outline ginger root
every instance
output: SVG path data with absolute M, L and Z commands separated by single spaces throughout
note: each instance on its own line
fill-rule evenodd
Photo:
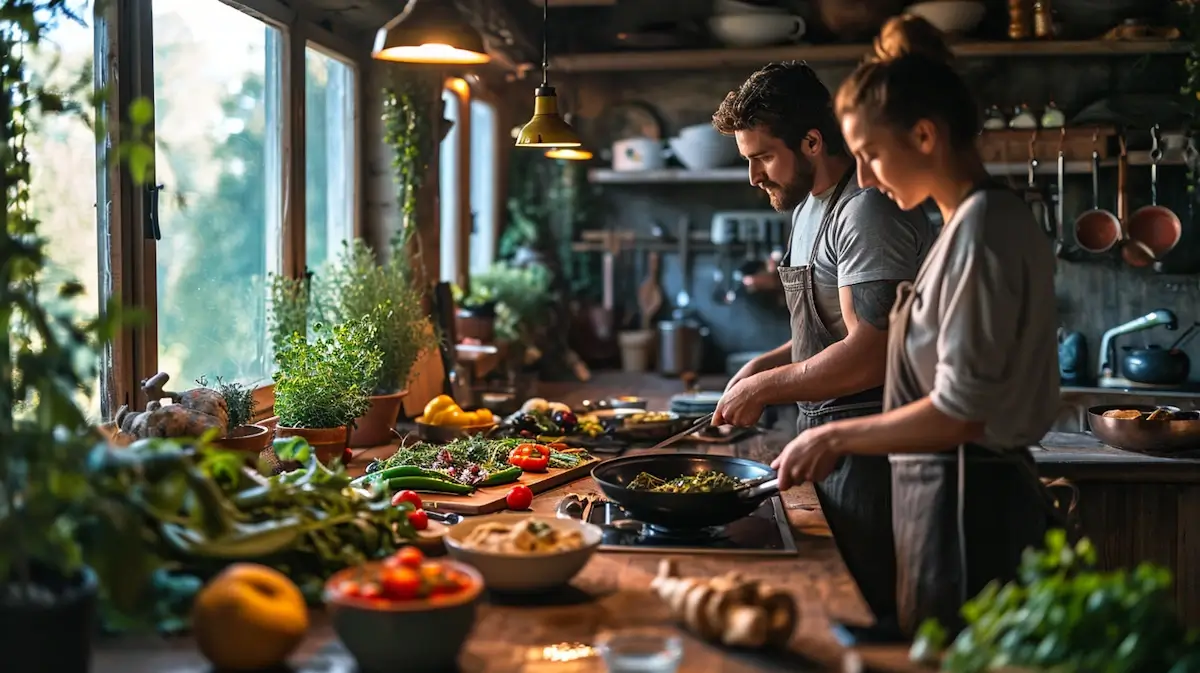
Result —
M 678 577 L 672 560 L 663 560 L 651 587 L 668 606 L 676 621 L 705 640 L 733 647 L 755 648 L 784 646 L 790 639 L 798 619 L 798 611 L 793 598 L 788 594 L 736 573 L 731 573 L 708 579 Z

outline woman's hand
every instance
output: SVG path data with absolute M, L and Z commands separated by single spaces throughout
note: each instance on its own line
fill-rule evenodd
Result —
M 780 490 L 782 491 L 805 481 L 817 482 L 823 480 L 833 472 L 842 453 L 841 448 L 844 444 L 841 438 L 846 426 L 843 422 L 832 422 L 803 432 L 787 444 L 779 456 L 770 464 L 778 473 Z

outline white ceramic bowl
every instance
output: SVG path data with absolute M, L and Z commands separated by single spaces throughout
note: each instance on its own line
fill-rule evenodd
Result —
M 714 36 L 723 43 L 730 46 L 753 48 L 797 40 L 804 35 L 806 28 L 804 20 L 798 16 L 783 14 L 738 14 L 712 16 L 707 23 Z
M 449 555 L 454 559 L 472 566 L 478 570 L 489 590 L 511 593 L 536 593 L 548 591 L 567 585 L 585 566 L 600 544 L 603 533 L 599 527 L 578 520 L 514 512 L 465 518 L 462 522 L 451 526 L 444 540 Z M 465 548 L 462 543 L 475 528 L 486 523 L 516 524 L 531 518 L 559 529 L 576 530 L 582 534 L 584 545 L 574 550 L 544 554 L 505 554 L 486 552 Z
M 906 13 L 922 17 L 944 33 L 951 34 L 961 34 L 969 32 L 977 27 L 984 17 L 985 7 L 984 3 L 978 0 L 931 0 L 916 3 L 904 9 Z
M 784 14 L 788 11 L 785 8 L 771 5 L 761 5 L 744 2 L 740 2 L 737 0 L 714 0 L 714 14 L 723 15 L 762 14 L 777 15 Z
M 672 155 L 688 170 L 708 170 L 736 165 L 740 157 L 736 142 L 733 138 L 720 135 L 713 136 L 698 134 L 692 137 L 676 137 L 668 140 Z

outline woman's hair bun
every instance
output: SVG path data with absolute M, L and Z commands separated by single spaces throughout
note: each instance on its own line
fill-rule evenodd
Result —
M 942 32 L 922 17 L 907 14 L 889 18 L 874 41 L 874 60 L 882 62 L 894 61 L 906 55 L 915 55 L 949 64 L 953 59 L 953 54 L 947 46 Z

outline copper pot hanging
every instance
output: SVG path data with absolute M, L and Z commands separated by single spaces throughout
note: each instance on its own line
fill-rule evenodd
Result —
M 1151 181 L 1150 186 L 1151 204 L 1138 209 L 1127 222 L 1128 236 L 1133 240 L 1139 241 L 1149 248 L 1155 258 L 1161 258 L 1173 249 L 1180 239 L 1182 231 L 1181 222 L 1177 215 L 1169 208 L 1157 204 L 1158 165 L 1162 157 L 1160 144 L 1159 125 L 1152 127 L 1151 172 Z

